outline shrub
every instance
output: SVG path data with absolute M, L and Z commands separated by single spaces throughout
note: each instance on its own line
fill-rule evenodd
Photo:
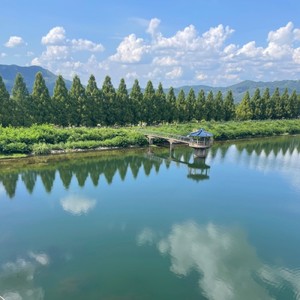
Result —
M 32 147 L 32 153 L 36 155 L 46 155 L 51 153 L 51 149 L 50 145 L 49 145 L 45 143 L 37 143 L 39 144 L 34 144 Z
M 18 142 L 13 142 L 15 143 L 11 143 L 3 144 L 1 148 L 2 148 L 2 153 L 8 154 L 17 153 L 28 153 L 31 151 L 26 143 Z

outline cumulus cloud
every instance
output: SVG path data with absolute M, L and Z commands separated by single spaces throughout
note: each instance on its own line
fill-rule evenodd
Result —
M 194 222 L 190 221 L 180 224 L 175 224 L 172 228 L 170 233 L 165 238 L 161 239 L 156 238 L 156 245 L 159 251 L 164 255 L 169 255 L 171 259 L 171 265 L 170 270 L 177 275 L 182 276 L 187 276 L 193 271 L 199 272 L 199 287 L 203 295 L 207 298 L 213 300 L 225 300 L 254 299 L 269 300 L 273 299 L 264 285 L 262 285 L 254 278 L 259 278 L 267 285 L 271 285 L 273 289 L 282 286 L 282 282 L 287 282 L 291 287 L 293 294 L 298 295 L 300 291 L 300 273 L 296 271 L 282 268 L 268 266 L 262 263 L 258 257 L 254 248 L 249 244 L 243 231 L 237 228 L 223 228 L 210 223 L 204 226 L 200 226 Z M 145 229 L 138 237 L 138 245 L 143 246 L 150 244 L 155 244 L 154 240 L 155 234 L 149 229 Z
M 43 36 L 41 42 L 45 45 L 55 45 L 64 43 L 66 39 L 65 33 L 65 29 L 62 27 L 57 26 L 57 27 L 52 28 L 47 34 L 46 36 Z
M 135 34 L 130 34 L 129 36 L 125 37 L 123 41 L 120 44 L 117 49 L 117 53 L 111 56 L 110 59 L 113 61 L 125 63 L 133 63 L 140 62 L 143 55 L 143 54 L 147 52 L 148 47 L 144 44 L 144 40 L 141 38 L 137 38 Z
M 5 47 L 9 48 L 13 48 L 25 44 L 25 43 L 22 37 L 16 36 L 11 36 L 7 42 L 5 43 Z
M 160 30 L 160 21 L 157 17 L 148 21 L 143 19 L 142 23 L 148 36 L 138 36 L 133 32 L 122 39 L 113 54 L 100 59 L 100 54 L 105 50 L 102 44 L 80 38 L 76 39 L 68 39 L 65 29 L 59 26 L 51 29 L 42 39 L 42 43 L 46 48 L 42 54 L 33 58 L 31 63 L 43 66 L 68 78 L 76 72 L 85 84 L 90 74 L 103 74 L 102 80 L 107 73 L 116 80 L 123 77 L 132 82 L 126 84 L 132 84 L 134 78 L 139 78 L 141 85 L 145 85 L 150 78 L 156 84 L 161 81 L 165 87 L 173 85 L 197 84 L 200 79 L 203 84 L 224 85 L 232 84 L 244 79 L 265 80 L 297 79 L 300 71 L 300 28 L 295 28 L 292 22 L 271 31 L 266 36 L 265 43 L 259 45 L 252 37 L 245 43 L 240 45 L 229 41 L 234 35 L 235 30 L 228 26 L 221 24 L 212 27 L 203 32 L 198 32 L 196 27 L 192 24 L 176 30 L 173 34 L 166 36 Z M 93 53 L 93 64 L 88 56 L 80 56 L 82 52 Z
M 56 73 L 59 73 L 68 78 L 72 77 L 76 72 L 80 75 L 87 73 L 91 74 L 94 67 L 98 66 L 98 62 L 92 66 L 91 65 L 89 59 L 83 63 L 81 56 L 82 53 L 99 53 L 104 51 L 103 45 L 89 40 L 80 38 L 78 39 L 67 39 L 66 30 L 62 27 L 58 26 L 51 29 L 46 35 L 42 37 L 41 42 L 46 48 L 41 55 L 34 57 L 31 62 L 32 65 L 40 65 Z
M 85 51 L 85 50 L 93 52 L 100 52 L 104 51 L 104 49 L 103 45 L 94 43 L 94 42 L 88 40 L 82 39 L 77 39 L 79 40 L 73 39 L 71 42 L 72 45 L 74 50 L 81 51 Z
M 96 200 L 76 195 L 72 195 L 64 198 L 60 200 L 60 203 L 63 209 L 73 215 L 78 216 L 85 214 L 86 214 L 94 208 L 96 204 Z

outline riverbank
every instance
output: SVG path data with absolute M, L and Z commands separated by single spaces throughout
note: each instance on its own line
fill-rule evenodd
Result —
M 10 127 L 4 128 L 0 126 L 0 160 L 8 158 L 20 158 L 35 155 L 46 155 L 56 153 L 66 153 L 134 147 L 141 147 L 146 146 L 148 142 L 143 133 L 143 130 L 172 134 L 185 135 L 200 128 L 204 128 L 214 134 L 215 141 L 220 141 L 258 137 L 262 137 L 293 134 L 300 134 L 300 118 L 293 120 L 242 121 L 220 122 L 211 121 L 193 122 L 182 124 L 171 124 L 158 126 L 121 128 L 87 128 L 83 127 L 75 128 L 62 128 L 51 125 L 35 125 L 29 128 L 19 127 L 18 128 Z

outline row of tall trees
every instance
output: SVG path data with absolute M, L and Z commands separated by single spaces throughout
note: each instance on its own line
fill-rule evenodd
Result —
M 300 115 L 300 99 L 295 91 L 289 96 L 287 89 L 281 96 L 277 88 L 271 97 L 269 90 L 265 90 L 262 96 L 258 88 L 252 97 L 246 92 L 242 101 L 236 106 L 234 102 L 232 91 L 228 91 L 224 96 L 220 91 L 216 93 L 211 92 L 207 94 L 202 90 L 196 95 L 192 87 L 187 95 L 182 89 L 176 97 L 173 87 L 171 87 L 166 94 L 161 83 L 155 90 L 150 80 L 143 92 L 136 79 L 129 94 L 125 81 L 121 79 L 119 86 L 115 89 L 109 76 L 106 77 L 101 88 L 97 87 L 96 79 L 92 74 L 85 89 L 78 76 L 74 77 L 69 91 L 62 76 L 58 76 L 53 93 L 51 97 L 41 72 L 36 74 L 32 94 L 29 93 L 23 78 L 19 73 L 17 76 L 10 96 L 1 77 L 0 78 L 0 123 L 4 126 L 29 126 L 33 124 L 51 123 L 61 126 L 90 126 L 135 125 L 142 122 L 148 124 L 156 124 L 164 122 L 185 122 L 193 120 L 206 120 L 227 121 L 235 119 L 242 120 L 251 120 L 295 118 Z

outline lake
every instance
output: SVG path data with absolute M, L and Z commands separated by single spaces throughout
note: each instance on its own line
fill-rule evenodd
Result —
M 120 151 L 109 151 L 36 158 L 0 164 L 0 294 L 5 300 L 70 299 L 108 300 L 125 299 L 181 299 L 243 300 L 266 299 L 300 299 L 300 136 L 295 136 L 222 143 L 215 143 L 205 160 L 194 158 L 192 149 L 177 146 L 171 153 L 168 147 Z

